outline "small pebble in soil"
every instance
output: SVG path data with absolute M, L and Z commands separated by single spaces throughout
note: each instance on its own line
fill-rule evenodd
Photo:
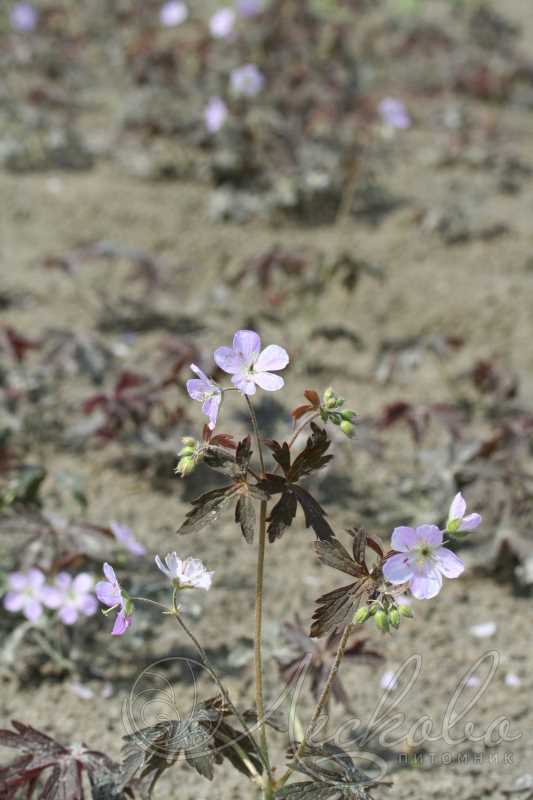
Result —
M 472 635 L 477 638 L 487 638 L 493 636 L 496 631 L 496 624 L 491 621 L 483 623 L 477 624 L 470 627 L 469 630 Z

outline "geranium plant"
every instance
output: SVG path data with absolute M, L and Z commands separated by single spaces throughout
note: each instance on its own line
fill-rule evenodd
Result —
M 345 697 L 338 673 L 342 660 L 361 650 L 361 641 L 352 644 L 356 628 L 372 620 L 382 633 L 394 633 L 413 612 L 406 598 L 431 599 L 441 591 L 444 578 L 457 578 L 465 566 L 448 544 L 477 527 L 482 520 L 478 514 L 466 515 L 466 504 L 460 493 L 453 499 L 444 531 L 433 524 L 395 527 L 389 546 L 359 527 L 348 531 L 350 549 L 340 542 L 324 509 L 306 487 L 306 479 L 331 461 L 329 425 L 337 426 L 348 439 L 355 433 L 355 415 L 330 387 L 320 396 L 314 389 L 305 391 L 305 402 L 292 410 L 293 430 L 284 442 L 265 439 L 260 432 L 252 400 L 257 391 L 279 391 L 285 385 L 280 373 L 289 363 L 289 356 L 281 346 L 271 344 L 263 349 L 257 332 L 242 330 L 236 333 L 231 347 L 219 347 L 213 355 L 217 366 L 231 377 L 231 386 L 221 386 L 195 365 L 187 387 L 191 399 L 198 401 L 207 420 L 201 440 L 185 436 L 176 472 L 184 478 L 201 462 L 228 477 L 227 483 L 196 498 L 177 532 L 181 538 L 213 525 L 230 506 L 247 544 L 257 548 L 255 599 L 255 712 L 237 707 L 186 618 L 179 599 L 184 590 L 209 590 L 216 575 L 195 558 L 181 558 L 175 551 L 154 560 L 171 585 L 168 606 L 146 598 L 130 596 L 109 564 L 104 565 L 105 580 L 96 585 L 96 594 L 108 612 L 117 611 L 111 633 L 122 636 L 135 621 L 135 607 L 145 601 L 159 607 L 165 619 L 173 618 L 190 640 L 218 686 L 220 696 L 207 699 L 194 709 L 185 729 L 179 719 L 162 722 L 127 736 L 121 787 L 140 781 L 149 795 L 161 774 L 182 756 L 201 775 L 211 780 L 215 765 L 225 758 L 256 785 L 264 798 L 365 798 L 377 779 L 361 770 L 349 754 L 330 744 L 317 746 L 312 734 L 332 695 Z M 351 578 L 318 599 L 308 639 L 302 631 L 297 638 L 305 653 L 290 666 L 291 681 L 306 664 L 305 651 L 314 662 L 312 678 L 315 709 L 305 730 L 301 725 L 289 750 L 289 763 L 284 769 L 272 764 L 268 727 L 275 727 L 272 711 L 267 708 L 263 687 L 263 596 L 267 548 L 287 546 L 278 542 L 294 522 L 299 508 L 312 535 L 318 560 Z M 215 432 L 227 393 L 238 392 L 250 413 L 250 434 L 237 443 L 231 435 Z M 304 429 L 310 433 L 303 447 L 299 445 Z

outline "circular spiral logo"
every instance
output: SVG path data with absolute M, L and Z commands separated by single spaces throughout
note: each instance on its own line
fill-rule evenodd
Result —
M 180 657 L 168 657 L 152 663 L 139 674 L 125 700 L 122 709 L 122 721 L 126 736 L 133 738 L 136 746 L 167 759 L 174 757 L 183 749 L 197 757 L 208 750 L 213 751 L 213 739 L 220 716 L 201 705 L 198 699 L 198 684 L 200 676 L 205 675 L 213 682 L 212 674 L 202 663 L 192 658 Z M 185 701 L 177 688 L 177 684 L 187 684 L 193 688 L 192 697 L 188 690 Z

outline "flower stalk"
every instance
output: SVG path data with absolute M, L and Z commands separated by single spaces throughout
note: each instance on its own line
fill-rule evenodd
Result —
M 261 749 L 266 760 L 269 786 L 265 786 L 264 793 L 265 798 L 272 798 L 272 780 L 265 720 L 265 711 L 263 681 L 262 646 L 262 630 L 265 558 L 266 550 L 266 533 L 267 501 L 260 501 L 259 535 L 256 576 L 255 613 L 255 631 L 254 652 L 256 688 L 256 707 L 260 736 Z M 246 399 L 250 415 L 253 430 L 257 445 L 262 477 L 265 477 L 265 466 L 257 418 L 250 398 L 246 394 Z
M 348 624 L 345 628 L 339 643 L 334 661 L 332 665 L 326 682 L 319 698 L 308 727 L 298 747 L 293 760 L 295 764 L 303 754 L 305 750 L 309 736 L 312 734 L 314 727 L 322 712 L 328 700 L 332 685 L 336 677 L 346 650 L 349 639 L 353 628 L 352 624 Z M 281 788 L 288 780 L 294 771 L 294 768 L 289 766 L 287 770 L 276 783 L 276 788 Z
M 228 706 L 231 710 L 242 727 L 244 733 L 254 745 L 258 756 L 266 769 L 268 765 L 261 750 L 256 744 L 255 740 L 251 733 L 243 716 L 233 702 L 226 688 L 220 679 L 216 671 L 205 650 L 193 632 L 185 622 L 176 603 L 177 589 L 174 589 L 172 603 L 172 613 L 178 624 L 191 641 L 197 651 L 204 666 L 208 669 Z

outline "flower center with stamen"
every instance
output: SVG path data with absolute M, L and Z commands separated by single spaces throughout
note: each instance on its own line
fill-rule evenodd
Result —
M 254 373 L 254 367 L 258 356 L 257 354 L 253 354 L 248 361 L 243 370 L 247 375 L 252 376 Z
M 418 566 L 422 567 L 429 561 L 433 561 L 433 549 L 430 545 L 426 544 L 421 544 L 417 549 L 417 554 L 416 561 Z

